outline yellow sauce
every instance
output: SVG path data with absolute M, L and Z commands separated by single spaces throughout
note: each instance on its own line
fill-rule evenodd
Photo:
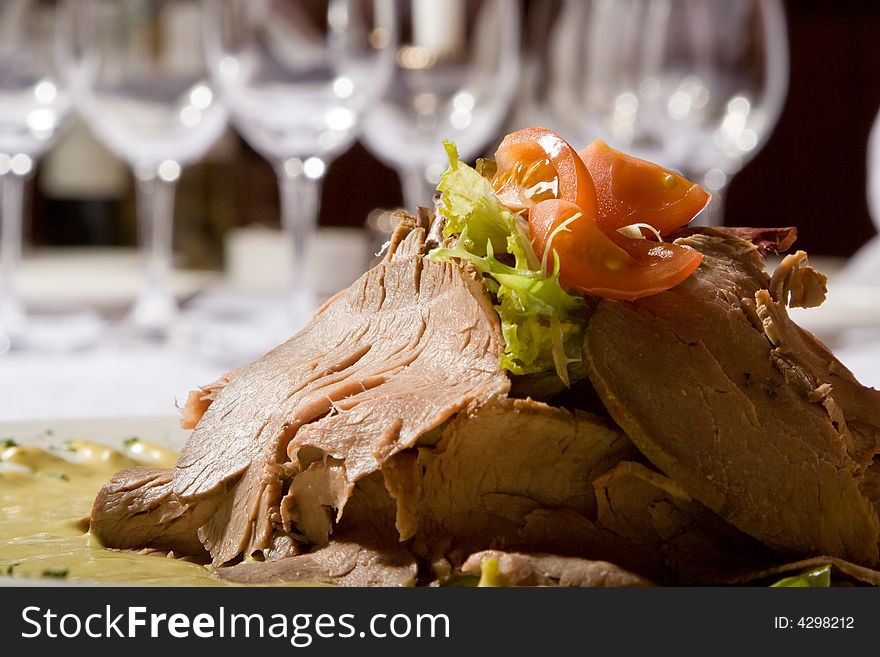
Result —
M 174 466 L 177 454 L 168 448 L 130 438 L 115 449 L 102 444 L 85 441 L 70 441 L 56 448 L 24 447 L 0 440 L 0 577 L 29 578 L 51 577 L 56 582 L 121 583 L 132 585 L 201 586 L 224 585 L 207 567 L 175 559 L 106 549 L 87 533 L 87 519 L 94 499 L 101 486 L 118 470 L 135 465 Z

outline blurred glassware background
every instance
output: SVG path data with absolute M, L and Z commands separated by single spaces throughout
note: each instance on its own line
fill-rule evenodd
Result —
M 389 90 L 367 112 L 364 122 L 363 141 L 374 155 L 397 171 L 402 184 L 404 207 L 413 213 L 420 206 L 430 207 L 434 189 L 447 165 L 447 159 L 441 144 L 445 138 L 455 142 L 461 158 L 467 162 L 479 155 L 497 137 L 502 124 L 510 110 L 519 81 L 520 6 L 518 0 L 397 0 L 400 43 L 395 53 L 393 75 Z
M 22 248 L 26 185 L 31 180 L 37 160 L 52 146 L 70 122 L 72 111 L 70 96 L 60 73 L 55 48 L 57 35 L 66 31 L 61 2 L 22 0 L 0 0 L 0 194 L 2 198 L 0 209 L 0 353 L 13 349 L 44 348 L 56 350 L 75 349 L 94 343 L 101 331 L 102 323 L 96 314 L 85 309 L 56 308 L 47 314 L 27 312 L 17 293 L 17 280 Z
M 560 116 L 552 111 L 549 103 L 551 83 L 554 78 L 554 63 L 551 56 L 555 43 L 552 32 L 557 22 L 561 18 L 562 0 L 526 1 L 523 6 L 522 19 L 520 57 L 520 76 L 515 98 L 506 121 L 504 133 L 531 126 L 542 126 L 553 130 L 570 138 Z
M 782 217 L 795 217 L 801 229 L 800 243 L 812 251 L 848 255 L 874 233 L 863 194 L 855 192 L 864 186 L 864 169 L 860 157 L 880 96 L 880 47 L 874 35 L 880 27 L 880 7 L 849 0 L 809 0 L 787 3 L 792 47 L 792 83 L 782 122 L 752 163 L 734 178 L 727 205 L 733 224 L 770 225 Z M 126 245 L 133 241 L 133 189 L 111 170 L 115 164 L 106 158 L 98 165 L 98 149 L 78 130 L 47 156 L 33 199 L 34 223 L 24 231 L 37 247 L 67 244 Z M 218 268 L 223 265 L 222 233 L 253 222 L 276 227 L 280 221 L 273 169 L 234 135 L 227 135 L 222 153 L 212 152 L 203 160 L 183 170 L 176 202 L 180 225 L 175 240 L 182 266 Z M 395 172 L 376 160 L 357 142 L 328 165 L 320 212 L 320 225 L 358 227 L 374 207 L 394 207 L 401 202 Z M 559 0 L 525 0 L 526 61 L 533 62 L 530 53 L 552 46 L 547 39 L 531 38 L 556 23 L 562 4 Z M 538 66 L 525 64 L 511 112 L 518 116 L 530 103 L 525 99 L 545 93 L 551 66 L 544 60 Z M 812 194 L 808 204 L 801 203 L 800 189 L 804 180 L 821 180 L 829 186 L 847 189 L 846 194 Z M 820 230 L 834 209 L 847 217 L 847 229 L 828 236 Z M 532 116 L 558 129 L 557 118 L 538 106 Z M 103 177 L 102 188 L 87 191 L 95 198 L 86 198 L 87 181 Z M 83 166 L 73 172 L 74 152 L 83 154 Z M 504 128 L 520 127 L 523 122 L 508 120 Z M 335 192 L 345 186 L 356 191 L 348 195 Z M 66 182 L 76 174 L 76 185 Z M 562 130 L 570 140 L 578 139 Z M 483 153 L 491 153 L 491 142 Z
M 281 224 L 291 248 L 292 269 L 289 273 L 293 318 L 288 324 L 299 323 L 313 311 L 317 300 L 312 273 L 306 265 L 307 255 L 317 225 L 322 181 L 330 160 L 352 145 L 359 132 L 362 113 L 387 89 L 396 40 L 393 0 L 327 0 L 322 2 L 263 0 L 206 0 L 206 47 L 212 70 L 237 129 L 253 148 L 270 161 L 278 178 L 281 206 Z
M 327 112 L 304 112 L 283 82 L 285 57 L 304 55 L 292 45 L 290 27 L 282 24 L 263 31 L 258 40 L 243 48 L 245 66 L 221 86 L 230 85 L 241 106 L 232 116 L 244 139 L 227 127 L 214 147 L 181 169 L 175 202 L 173 293 L 183 306 L 179 324 L 189 342 L 174 341 L 133 352 L 105 342 L 92 351 L 65 355 L 7 353 L 0 362 L 0 417 L 37 411 L 40 395 L 66 400 L 61 413 L 88 414 L 98 400 L 121 413 L 136 407 L 137 412 L 172 412 L 171 397 L 249 359 L 283 337 L 263 320 L 283 291 L 290 251 L 283 237 L 277 161 L 295 158 L 304 165 L 312 154 L 274 155 L 289 140 L 244 118 L 248 114 L 274 122 L 314 117 L 326 121 Z M 750 153 L 758 155 L 734 177 L 725 199 L 725 222 L 734 225 L 798 225 L 799 245 L 815 256 L 835 256 L 837 265 L 875 233 L 866 202 L 864 154 L 868 131 L 880 103 L 880 5 L 847 0 L 788 0 L 791 82 L 780 122 L 773 132 L 768 118 Z M 79 124 L 48 153 L 36 176 L 35 194 L 25 197 L 24 260 L 20 287 L 29 306 L 59 307 L 72 298 L 114 320 L 137 298 L 141 278 L 129 248 L 135 243 L 135 187 L 121 164 Z M 365 269 L 368 256 L 364 218 L 385 216 L 402 202 L 396 161 L 414 162 L 421 147 L 383 129 L 373 132 L 370 141 L 396 145 L 390 168 L 355 139 L 359 108 L 352 127 L 321 161 L 319 220 L 308 268 L 322 299 L 349 283 Z M 574 67 L 556 62 L 566 40 L 559 33 L 571 19 L 563 0 L 526 0 L 501 3 L 511 43 L 522 35 L 521 64 L 513 91 L 481 85 L 473 96 L 472 131 L 481 106 L 504 117 L 494 128 L 474 131 L 475 146 L 450 131 L 437 137 L 435 156 L 442 167 L 441 137 L 458 140 L 466 159 L 491 154 L 504 131 L 539 123 L 558 130 L 576 146 L 596 136 L 570 126 L 593 112 L 579 101 L 561 112 L 553 111 L 561 73 Z M 170 31 L 188 53 L 198 39 L 199 28 L 177 28 Z M 447 8 L 433 27 L 456 24 L 456 11 L 444 2 L 424 3 Z M 243 315 L 252 317 L 262 336 L 233 331 Z M 604 32 L 599 40 L 612 50 L 598 52 L 599 61 L 614 62 L 614 41 Z M 0 48 L 15 52 L 21 39 L 0 32 Z M 326 2 L 297 0 L 317 16 L 325 16 Z M 860 351 L 855 369 L 870 382 L 869 360 Z M 250 2 L 256 15 L 287 3 Z M 580 31 L 573 50 L 584 56 L 588 32 Z M 10 5 L 50 6 L 49 0 L 18 0 Z M 616 0 L 617 12 L 636 11 L 628 0 Z M 658 5 L 676 15 L 675 3 L 698 0 L 669 0 Z M 425 201 L 406 201 L 409 209 L 430 199 L 427 185 L 419 194 Z M 749 98 L 750 112 L 771 106 Z M 205 0 L 205 6 L 232 5 L 231 0 Z M 785 38 L 770 40 L 772 48 L 786 50 Z M 211 88 L 213 102 L 230 94 Z M 754 61 L 760 69 L 769 51 L 765 49 Z M 716 2 L 726 13 L 736 3 Z M 360 0 L 356 7 L 374 7 L 370 0 Z M 393 69 L 400 78 L 414 69 Z M 82 394 L 70 395 L 71 380 Z M 327 90 L 326 78 L 319 77 L 318 87 Z M 135 385 L 130 373 L 142 369 Z M 246 349 L 229 348 L 237 339 Z M 314 138 L 306 129 L 295 136 Z M 2 67 L 22 58 L 5 58 Z
M 722 224 L 723 194 L 730 179 L 765 143 L 781 112 L 788 83 L 788 47 L 784 9 L 778 0 L 566 0 L 552 34 L 550 106 L 571 138 L 582 144 L 599 138 L 617 148 L 682 172 L 714 195 L 709 208 L 697 220 L 705 224 Z
M 214 358 L 240 362 L 259 355 L 305 324 L 323 294 L 315 275 L 315 241 L 323 179 L 329 164 L 358 138 L 362 114 L 386 90 L 396 38 L 393 0 L 205 0 L 205 46 L 212 74 L 238 133 L 272 166 L 278 184 L 283 241 L 276 241 L 262 230 L 228 236 L 226 252 L 228 271 L 241 273 L 256 262 L 241 263 L 259 254 L 273 259 L 275 282 L 255 297 L 252 290 L 218 288 L 191 303 L 186 320 L 200 350 Z M 244 256 L 246 245 L 256 246 L 257 251 Z M 357 267 L 366 259 L 356 258 Z
M 183 167 L 200 160 L 225 130 L 226 114 L 211 85 L 200 38 L 202 5 L 198 0 L 67 0 L 72 22 L 62 34 L 60 46 L 77 109 L 91 130 L 112 152 L 126 161 L 134 174 L 137 204 L 138 239 L 145 264 L 145 283 L 126 322 L 134 337 L 150 339 L 166 339 L 179 310 L 169 284 L 174 261 L 172 248 L 175 188 Z
M 867 203 L 873 225 L 878 234 L 860 248 L 850 259 L 841 273 L 841 281 L 853 286 L 876 287 L 880 277 L 880 113 L 878 113 L 870 132 L 866 152 Z

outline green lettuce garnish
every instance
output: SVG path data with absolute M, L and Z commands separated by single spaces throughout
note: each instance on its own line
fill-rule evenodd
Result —
M 437 188 L 442 193 L 438 211 L 444 221 L 444 237 L 458 236 L 454 246 L 435 248 L 428 256 L 439 261 L 461 260 L 472 264 L 496 300 L 495 308 L 500 317 L 505 349 L 501 357 L 501 367 L 517 375 L 553 372 L 567 385 L 586 376 L 581 355 L 586 319 L 583 299 L 565 292 L 559 282 L 559 262 L 554 252 L 554 266 L 551 274 L 544 271 L 531 243 L 526 221 L 499 203 L 489 180 L 460 160 L 455 145 L 447 141 L 443 143 L 450 163 Z
M 804 572 L 800 574 L 783 578 L 770 586 L 772 587 L 830 587 L 831 583 L 831 565 L 829 564 L 824 566 Z
M 500 566 L 496 558 L 492 557 L 488 557 L 483 559 L 480 564 L 481 574 L 477 587 L 499 587 L 504 586 L 502 577 L 500 573 Z

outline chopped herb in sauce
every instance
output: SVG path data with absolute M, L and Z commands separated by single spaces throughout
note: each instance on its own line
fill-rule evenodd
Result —
M 17 447 L 20 445 L 16 441 L 10 438 L 7 438 L 0 440 L 0 447 L 7 448 Z
M 141 441 L 138 437 L 129 437 L 123 441 L 123 445 L 127 448 L 131 448 L 134 445 Z
M 38 473 L 39 476 L 50 477 L 65 481 L 69 481 L 70 477 L 66 473 L 58 471 L 42 471 Z
M 67 578 L 69 571 L 68 569 L 44 569 L 41 574 L 42 577 L 51 578 Z

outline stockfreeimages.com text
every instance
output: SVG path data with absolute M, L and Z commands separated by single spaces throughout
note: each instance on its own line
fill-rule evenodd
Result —
M 354 613 L 330 614 L 299 613 L 295 615 L 250 613 L 230 613 L 222 606 L 212 613 L 199 613 L 191 616 L 183 613 L 152 613 L 142 606 L 132 606 L 116 612 L 107 604 L 102 612 L 86 614 L 67 613 L 60 615 L 47 608 L 29 606 L 22 609 L 22 617 L 27 629 L 20 634 L 24 638 L 48 637 L 53 638 L 72 638 L 76 637 L 105 638 L 171 637 L 176 638 L 270 638 L 287 639 L 294 647 L 307 647 L 317 638 L 450 638 L 450 618 L 445 614 L 373 614 L 361 625 Z

